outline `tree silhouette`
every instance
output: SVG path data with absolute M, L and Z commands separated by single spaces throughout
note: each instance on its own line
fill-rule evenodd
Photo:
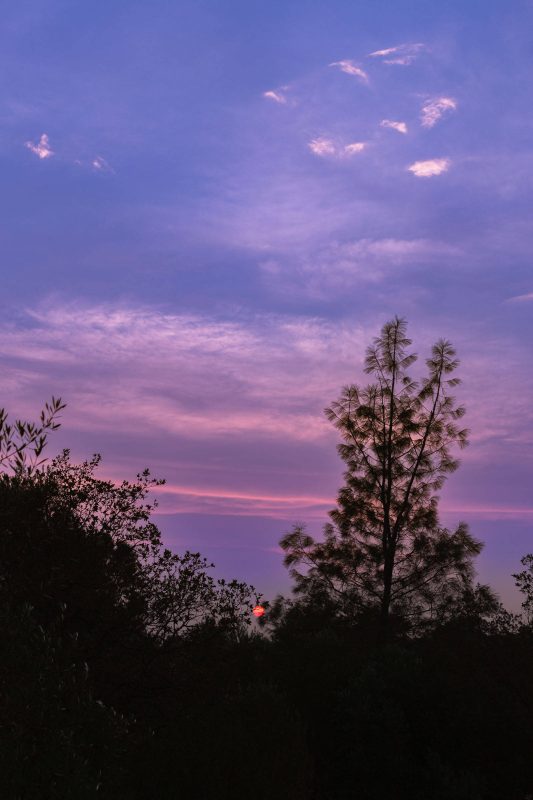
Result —
M 524 599 L 522 603 L 526 624 L 533 625 L 533 554 L 528 554 L 521 559 L 521 564 L 526 568 L 521 572 L 512 575 L 515 580 L 515 584 L 519 590 L 524 595 Z
M 337 508 L 330 513 L 332 522 L 325 526 L 325 540 L 317 543 L 300 525 L 280 540 L 298 592 L 335 597 L 343 613 L 353 614 L 371 609 L 379 610 L 381 635 L 386 636 L 392 611 L 412 623 L 441 617 L 471 586 L 473 575 L 472 561 L 483 546 L 471 537 L 464 523 L 452 532 L 439 525 L 437 492 L 442 486 L 447 475 L 457 469 L 459 463 L 451 454 L 452 445 L 467 446 L 467 431 L 457 424 L 466 411 L 449 392 L 461 382 L 453 374 L 459 365 L 450 342 L 439 339 L 426 362 L 427 375 L 418 383 L 407 372 L 418 356 L 407 351 L 412 341 L 406 337 L 406 321 L 396 318 L 386 324 L 366 354 L 365 370 L 375 381 L 364 388 L 353 384 L 344 388 L 340 397 L 325 413 L 344 438 L 337 451 L 346 464 L 345 483 L 339 492 Z
M 14 424 L 7 423 L 8 415 L 4 408 L 0 408 L 0 468 L 4 470 L 9 469 L 19 473 L 25 471 L 29 474 L 33 473 L 46 459 L 38 459 L 47 443 L 47 432 L 55 430 L 61 426 L 56 419 L 60 411 L 67 406 L 58 398 L 52 397 L 51 402 L 46 404 L 40 414 L 40 420 L 38 424 L 17 419 Z
M 198 553 L 187 552 L 180 556 L 165 548 L 154 553 L 144 566 L 143 573 L 145 583 L 144 593 L 147 600 L 145 623 L 148 631 L 159 642 L 185 635 L 191 630 L 206 623 L 222 627 L 227 632 L 238 638 L 250 623 L 253 598 L 257 598 L 254 587 L 235 580 L 228 582 L 223 579 L 215 580 L 207 571 L 214 566 Z
M 123 589 L 141 593 L 145 603 L 144 622 L 147 631 L 159 641 L 181 635 L 208 619 L 237 635 L 242 625 L 249 624 L 253 598 L 257 598 L 254 587 L 236 581 L 214 580 L 207 571 L 214 566 L 198 553 L 186 552 L 180 556 L 163 546 L 159 529 L 150 519 L 158 501 L 147 502 L 147 496 L 152 488 L 165 484 L 164 480 L 152 478 L 148 469 L 138 474 L 135 481 L 124 480 L 119 483 L 97 477 L 95 473 L 102 459 L 98 454 L 80 464 L 72 464 L 69 450 L 65 450 L 46 467 L 45 474 L 55 489 L 50 496 L 50 505 L 55 511 L 68 510 L 87 533 L 110 536 L 115 545 L 127 545 L 135 556 L 136 571 L 135 580 L 129 580 Z

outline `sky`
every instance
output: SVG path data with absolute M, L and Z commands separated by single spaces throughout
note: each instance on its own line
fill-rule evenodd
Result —
M 525 553 L 533 551 L 533 268 L 533 184 L 533 3 L 529 1 L 304 0 L 174 0 L 83 2 L 76 0 L 22 0 L 1 5 L 0 56 L 1 269 L 0 318 L 1 403 L 13 417 L 35 418 L 46 399 L 58 394 L 69 404 L 49 445 L 50 456 L 67 446 L 77 462 L 100 451 L 102 477 L 131 478 L 145 467 L 168 482 L 159 494 L 157 522 L 171 548 L 200 551 L 216 563 L 218 574 L 250 581 L 268 597 L 290 587 L 277 542 L 297 522 L 319 533 L 343 480 L 336 435 L 322 411 L 348 383 L 364 383 L 364 352 L 387 319 L 405 316 L 421 368 L 434 340 L 450 338 L 461 360 L 459 398 L 466 406 L 471 443 L 441 494 L 441 521 L 451 528 L 463 519 L 486 545 L 477 563 L 479 581 L 490 582 L 510 608 L 520 607 L 512 577 Z

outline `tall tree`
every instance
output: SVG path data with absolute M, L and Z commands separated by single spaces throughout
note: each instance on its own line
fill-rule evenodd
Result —
M 451 454 L 452 446 L 466 447 L 468 431 L 458 425 L 465 412 L 450 392 L 460 381 L 454 374 L 458 366 L 455 350 L 447 340 L 438 340 L 426 361 L 427 375 L 417 382 L 407 373 L 418 357 L 408 350 L 412 341 L 406 336 L 406 320 L 398 318 L 386 323 L 365 356 L 365 372 L 374 378 L 367 387 L 345 386 L 339 399 L 326 409 L 326 415 L 343 437 L 337 451 L 346 464 L 345 479 L 322 542 L 317 542 L 299 526 L 281 540 L 287 566 L 291 568 L 298 592 L 321 593 L 337 599 L 345 613 L 379 608 L 381 634 L 386 635 L 392 610 L 411 620 L 443 613 L 465 589 L 471 590 L 473 558 L 483 546 L 472 538 L 463 523 L 453 533 L 439 525 L 437 492 L 459 463 Z

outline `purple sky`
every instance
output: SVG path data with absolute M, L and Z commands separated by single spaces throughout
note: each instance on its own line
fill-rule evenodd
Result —
M 279 2 L 197 0 L 91 3 L 30 0 L 4 7 L 0 44 L 0 110 L 2 309 L 0 347 L 3 404 L 14 415 L 34 417 L 53 392 L 69 402 L 61 430 L 51 442 L 51 451 L 70 446 L 75 460 L 101 451 L 107 477 L 132 477 L 146 466 L 167 481 L 157 520 L 171 546 L 199 550 L 217 562 L 219 574 L 247 579 L 268 595 L 288 587 L 276 542 L 295 521 L 319 532 L 340 484 L 342 466 L 335 452 L 336 436 L 321 412 L 347 382 L 361 381 L 365 348 L 392 315 L 405 316 L 421 362 L 435 338 L 451 338 L 462 360 L 460 398 L 467 405 L 471 444 L 442 494 L 442 517 L 447 526 L 464 519 L 487 545 L 478 563 L 480 579 L 491 582 L 510 607 L 518 604 L 510 574 L 533 547 L 533 323 L 532 215 L 533 119 L 533 2 L 430 2 L 426 0 Z

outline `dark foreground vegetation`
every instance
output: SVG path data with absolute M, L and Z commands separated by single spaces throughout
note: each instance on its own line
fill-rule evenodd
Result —
M 523 615 L 507 613 L 489 587 L 475 584 L 473 562 L 481 547 L 462 524 L 452 532 L 439 526 L 436 491 L 457 465 L 449 448 L 466 443 L 467 433 L 458 426 L 463 413 L 449 393 L 457 363 L 449 343 L 437 342 L 427 363 L 427 377 L 417 384 L 406 373 L 413 361 L 402 320 L 393 320 L 369 350 L 365 367 L 375 381 L 366 388 L 348 387 L 327 412 L 341 434 L 340 454 L 346 464 L 345 482 L 322 540 L 317 542 L 297 527 L 281 540 L 295 582 L 293 597 L 275 599 L 258 626 L 250 613 L 259 596 L 247 584 L 213 580 L 208 563 L 197 553 L 173 554 L 163 547 L 147 496 L 154 483 L 147 472 L 119 485 L 97 478 L 98 457 L 81 465 L 71 463 L 68 451 L 46 465 L 38 461 L 62 405 L 58 400 L 45 408 L 39 424 L 17 423 L 11 427 L 0 412 L 0 726 L 0 796 L 9 800 L 106 798 L 212 800 L 525 800 L 533 795 L 533 555 L 525 556 L 515 580 L 523 595 Z

